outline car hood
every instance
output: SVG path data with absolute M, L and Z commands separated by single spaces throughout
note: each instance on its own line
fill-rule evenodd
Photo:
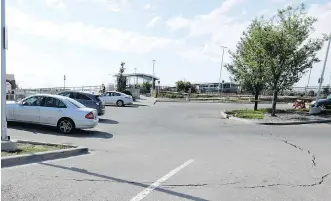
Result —
M 331 102 L 331 99 L 319 99 L 317 103 L 318 105 L 327 103 Z M 316 101 L 312 101 L 311 104 L 311 105 L 316 103 Z

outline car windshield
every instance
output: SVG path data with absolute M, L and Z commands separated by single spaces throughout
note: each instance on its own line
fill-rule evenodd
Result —
M 79 108 L 85 108 L 85 106 L 77 101 L 73 99 L 69 98 L 66 99 L 76 107 Z

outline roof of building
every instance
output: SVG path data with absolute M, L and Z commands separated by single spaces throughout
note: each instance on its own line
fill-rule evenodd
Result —
M 124 77 L 138 77 L 148 79 L 152 79 L 154 78 L 156 80 L 161 80 L 157 77 L 149 74 L 139 73 L 135 73 L 131 74 L 123 74 Z M 113 75 L 116 77 L 119 75 Z

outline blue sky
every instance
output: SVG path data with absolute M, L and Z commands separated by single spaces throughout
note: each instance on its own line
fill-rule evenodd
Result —
M 115 80 L 110 74 L 117 73 L 121 61 L 126 62 L 126 71 L 131 74 L 137 67 L 137 72 L 146 73 L 152 73 L 152 59 L 156 60 L 155 73 L 161 80 L 161 85 L 173 85 L 176 81 L 184 79 L 193 82 L 218 82 L 222 51 L 219 46 L 224 45 L 233 51 L 242 32 L 253 18 L 262 14 L 270 16 L 278 9 L 290 4 L 297 4 L 303 2 L 296 0 L 169 0 L 7 0 L 7 24 L 9 28 L 9 49 L 7 53 L 7 73 L 14 73 L 19 84 L 24 88 L 63 86 L 63 74 L 67 76 L 67 86 L 98 85 L 111 83 Z M 319 36 L 323 33 L 331 32 L 331 0 L 305 0 L 309 14 L 318 18 L 313 36 Z M 322 62 L 314 66 L 311 78 L 311 85 L 316 85 L 322 68 Z M 325 80 L 327 84 L 331 75 L 331 54 L 330 53 Z M 296 85 L 301 86 L 306 86 L 308 74 Z M 229 81 L 229 74 L 223 69 L 222 77 L 225 81 Z M 227 51 L 224 56 L 224 63 L 231 62 Z M 324 60 L 325 48 L 319 53 L 320 59 Z

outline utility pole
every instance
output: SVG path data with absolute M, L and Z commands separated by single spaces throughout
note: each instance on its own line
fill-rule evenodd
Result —
M 307 91 L 309 84 L 311 75 L 312 67 L 310 69 L 309 78 L 308 76 L 308 81 L 305 91 L 305 95 L 307 95 Z
M 222 74 L 223 62 L 225 49 L 228 47 L 222 46 L 221 47 L 223 51 L 222 52 L 222 57 L 221 64 L 220 73 L 219 80 L 218 93 L 220 93 L 221 83 L 221 78 Z M 222 85 L 222 90 L 223 88 L 223 83 Z
M 137 84 L 137 81 L 136 68 L 134 68 L 135 74 L 135 81 L 134 86 L 138 85 Z
M 152 76 L 153 74 L 152 83 L 152 90 L 151 97 L 153 95 L 154 89 L 154 72 L 155 64 L 156 60 L 152 60 L 153 64 L 153 72 Z
M 6 49 L 8 49 L 8 35 L 7 30 L 5 24 L 5 0 L 1 0 L 1 140 L 4 141 L 8 141 L 9 139 L 7 135 L 7 129 L 6 110 Z
M 64 75 L 64 91 L 65 89 L 65 85 L 66 79 L 66 75 Z
M 327 47 L 326 54 L 324 62 L 323 68 L 320 79 L 319 80 L 319 86 L 316 99 L 315 108 L 317 105 L 317 103 L 320 98 L 320 93 L 323 81 L 323 79 L 324 75 L 327 62 L 327 60 L 329 52 L 331 40 L 331 34 L 329 34 L 328 39 L 328 43 Z

